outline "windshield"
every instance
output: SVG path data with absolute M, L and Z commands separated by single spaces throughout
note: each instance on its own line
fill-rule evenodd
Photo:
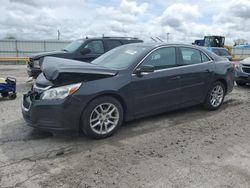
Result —
M 123 69 L 128 67 L 137 59 L 141 57 L 146 53 L 144 52 L 148 49 L 146 47 L 138 46 L 134 46 L 126 45 L 124 46 L 118 47 L 106 53 L 95 60 L 91 62 L 91 63 L 100 65 L 104 67 L 115 69 L 119 69 L 117 70 Z
M 219 56 L 220 56 L 220 53 L 218 49 L 212 49 L 212 52 Z
M 229 53 L 227 49 L 222 49 L 224 48 L 219 49 L 215 48 L 216 49 L 212 49 L 212 50 L 216 55 L 221 56 L 231 56 L 231 54 Z
M 69 52 L 73 52 L 77 50 L 85 41 L 86 40 L 80 39 L 72 42 L 62 49 L 63 50 Z
M 221 49 L 220 52 L 221 55 L 224 56 L 230 56 L 231 54 L 225 49 Z

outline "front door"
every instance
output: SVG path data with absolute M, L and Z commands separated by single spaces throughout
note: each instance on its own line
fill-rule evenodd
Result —
M 150 65 L 154 66 L 155 72 L 138 75 L 133 74 L 132 76 L 131 89 L 132 93 L 131 97 L 133 97 L 134 104 L 133 104 L 135 116 L 141 115 L 149 113 L 155 113 L 166 110 L 169 108 L 178 107 L 180 100 L 180 72 L 177 66 L 176 59 L 176 49 L 173 47 L 164 47 L 154 51 L 148 55 L 146 59 L 138 67 L 145 65 Z

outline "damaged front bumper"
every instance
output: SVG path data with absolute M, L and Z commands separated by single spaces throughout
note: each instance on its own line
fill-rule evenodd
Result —
M 71 97 L 66 99 L 54 100 L 36 100 L 32 94 L 28 93 L 29 94 L 24 94 L 23 98 L 22 109 L 22 113 L 23 117 L 29 126 L 43 130 L 51 132 L 64 131 L 79 131 L 79 126 L 81 114 L 83 107 L 77 98 Z

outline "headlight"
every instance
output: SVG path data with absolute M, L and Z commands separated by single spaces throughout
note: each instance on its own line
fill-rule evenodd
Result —
M 39 60 L 34 60 L 33 63 L 33 67 L 36 68 L 40 68 L 40 64 Z
M 81 83 L 76 83 L 78 84 L 73 84 L 60 87 L 54 88 L 44 91 L 41 97 L 43 99 L 63 99 L 77 91 L 79 89 L 81 85 Z

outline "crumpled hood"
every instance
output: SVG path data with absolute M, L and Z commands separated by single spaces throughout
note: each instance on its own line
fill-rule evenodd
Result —
M 52 51 L 50 52 L 46 52 L 36 53 L 29 55 L 29 58 L 36 60 L 46 56 L 50 56 L 62 54 L 68 53 L 64 51 Z
M 80 77 L 84 75 L 97 75 L 112 76 L 116 75 L 118 71 L 113 69 L 109 69 L 101 66 L 89 63 L 87 63 L 79 61 L 66 59 L 53 57 L 45 57 L 42 65 L 41 69 L 44 75 L 48 80 L 53 81 L 57 80 L 60 76 L 61 75 L 66 75 L 64 74 L 71 75 L 78 75 L 78 77 Z

